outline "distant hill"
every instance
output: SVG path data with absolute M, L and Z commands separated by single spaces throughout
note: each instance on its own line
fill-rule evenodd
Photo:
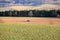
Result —
M 2 7 L 1 9 L 0 7 L 0 11 L 4 11 L 15 10 L 8 7 Z
M 8 7 L 2 8 L 0 8 L 0 11 L 2 11 L 5 10 L 3 11 L 8 10 L 6 11 L 11 10 L 19 10 L 17 11 L 26 10 L 56 10 L 60 8 L 56 5 L 50 4 L 42 4 L 44 5 L 36 6 L 27 6 L 19 5 L 21 6 L 17 5 L 13 5 Z
M 20 5 L 22 6 L 13 5 L 15 6 L 10 6 L 9 8 L 17 10 L 30 10 L 34 7 L 32 6 L 26 6 Z
M 54 10 L 55 8 L 55 10 L 59 9 L 57 5 L 49 4 L 42 4 L 44 5 L 37 6 L 33 9 L 40 10 Z
M 34 6 L 14 6 L 8 7 L 16 10 L 50 10 L 57 9 L 55 10 L 59 9 L 57 5 L 49 4 L 42 4 L 44 5 Z

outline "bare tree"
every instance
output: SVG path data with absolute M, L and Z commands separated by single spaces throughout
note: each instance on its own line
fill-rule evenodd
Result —
M 17 16 L 17 10 L 15 13 L 15 16 Z
M 10 10 L 9 15 L 10 16 L 12 16 L 12 12 Z
M 31 11 L 30 10 L 28 14 L 31 18 L 33 16 L 33 12 Z
M 57 13 L 57 17 L 60 17 L 59 13 L 58 15 Z

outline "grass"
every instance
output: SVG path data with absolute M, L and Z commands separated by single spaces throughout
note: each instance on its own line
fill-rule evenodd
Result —
M 46 25 L 32 24 L 0 24 L 0 40 L 60 40 L 60 25 Z

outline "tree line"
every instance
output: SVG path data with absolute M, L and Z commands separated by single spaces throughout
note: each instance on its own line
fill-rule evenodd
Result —
M 9 17 L 7 16 L 16 17 L 60 17 L 60 10 L 32 10 L 26 11 L 28 10 L 19 11 L 15 10 L 13 11 L 9 10 L 11 11 L 2 11 L 0 12 L 0 16 L 5 16 Z

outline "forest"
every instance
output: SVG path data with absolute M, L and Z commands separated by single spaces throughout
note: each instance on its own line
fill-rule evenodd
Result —
M 15 11 L 8 10 L 10 11 L 1 11 L 0 13 L 0 17 L 60 17 L 60 10 L 24 10 L 20 11 L 14 10 Z

